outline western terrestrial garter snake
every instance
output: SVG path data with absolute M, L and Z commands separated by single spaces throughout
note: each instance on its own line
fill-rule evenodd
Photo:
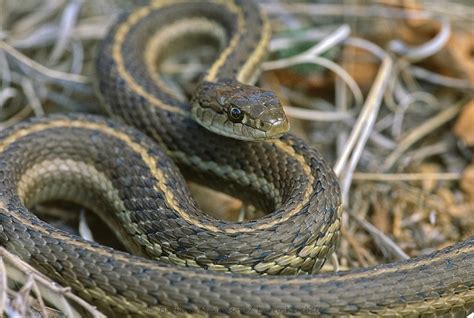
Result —
M 154 1 L 154 2 L 121 17 L 102 44 L 97 61 L 98 87 L 110 114 L 143 131 L 151 138 L 115 121 L 84 115 L 59 115 L 24 122 L 0 133 L 0 244 L 54 279 L 72 289 L 108 314 L 150 316 L 179 313 L 273 315 L 367 315 L 408 316 L 466 314 L 474 309 L 474 237 L 434 253 L 405 261 L 341 273 L 315 275 L 337 241 L 341 209 L 338 183 L 332 171 L 318 153 L 291 135 L 260 142 L 242 141 L 214 134 L 200 125 L 229 136 L 256 139 L 279 135 L 286 130 L 286 118 L 275 109 L 272 94 L 234 82 L 252 82 L 270 36 L 268 23 L 251 1 Z M 190 34 L 197 38 L 209 34 L 223 44 L 223 50 L 205 76 L 192 103 L 198 104 L 207 98 L 208 105 L 191 111 L 191 105 L 176 98 L 156 71 L 156 60 L 174 48 L 187 49 L 183 38 Z M 58 198 L 74 201 L 92 209 L 108 221 L 135 256 L 86 241 L 49 226 L 28 212 L 27 207 L 39 201 Z M 242 222 L 216 220 L 201 213 L 188 193 L 181 172 L 188 178 L 232 194 L 273 213 L 257 220 Z M 255 101 L 269 107 L 255 111 L 247 106 Z

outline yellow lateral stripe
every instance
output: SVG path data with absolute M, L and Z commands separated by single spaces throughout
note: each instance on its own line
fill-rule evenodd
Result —
M 380 275 L 412 269 L 416 266 L 428 266 L 440 260 L 439 258 L 433 258 L 415 264 L 411 263 L 405 264 L 390 268 L 386 268 L 382 271 L 375 273 L 373 271 L 353 273 L 354 274 L 343 276 L 336 276 L 330 275 L 325 277 L 321 277 L 317 275 L 312 277 L 304 276 L 308 278 L 304 279 L 297 275 L 290 279 L 278 279 L 276 275 L 270 280 L 265 281 L 265 285 L 290 285 L 295 286 L 316 283 L 320 284 L 330 282 L 343 282 L 349 280 L 365 278 L 373 279 Z M 177 268 L 160 266 L 158 263 L 150 263 L 149 260 L 137 258 L 134 265 L 141 266 L 148 269 L 155 270 L 159 268 L 159 271 L 165 273 L 176 273 L 178 272 L 185 273 L 188 278 L 193 278 L 208 279 L 226 282 L 254 283 L 259 280 L 250 276 L 244 276 L 230 277 L 227 275 L 216 275 L 215 273 L 199 272 L 192 272 Z M 64 241 L 68 244 L 94 252 L 107 257 L 112 257 L 113 254 L 106 250 L 91 246 L 89 242 L 83 242 L 75 240 L 71 240 L 69 235 L 63 235 L 62 232 L 50 232 L 45 230 L 45 228 L 38 224 L 32 224 L 29 219 L 18 214 L 11 213 L 7 208 L 4 202 L 0 200 L 0 210 L 4 210 L 9 215 L 39 232 L 59 240 Z M 443 258 L 449 259 L 462 253 L 474 253 L 474 246 L 467 246 L 462 249 L 453 250 L 449 253 L 443 255 Z M 114 257 L 119 261 L 128 262 L 129 258 L 125 255 L 115 253 Z
M 219 57 L 207 72 L 206 77 L 205 75 L 204 80 L 211 82 L 215 81 L 219 72 L 221 68 L 226 62 L 229 56 L 232 52 L 238 45 L 240 41 L 242 36 L 246 29 L 244 20 L 241 9 L 232 1 L 215 1 L 225 6 L 232 12 L 237 15 L 237 28 L 238 32 L 233 36 L 228 45 L 223 51 Z
M 120 132 L 106 125 L 96 123 L 77 120 L 71 121 L 61 119 L 52 121 L 46 123 L 40 123 L 18 131 L 6 138 L 0 145 L 0 153 L 10 144 L 27 135 L 48 129 L 57 128 L 79 128 L 96 130 L 109 135 L 125 142 L 132 150 L 141 155 L 142 160 L 148 167 L 152 176 L 157 180 L 154 189 L 163 193 L 165 197 L 165 203 L 187 222 L 210 231 L 217 232 L 231 233 L 250 232 L 269 228 L 279 223 L 284 222 L 300 211 L 303 206 L 307 203 L 312 193 L 312 185 L 314 181 L 314 177 L 311 173 L 310 167 L 305 163 L 305 159 L 300 155 L 296 154 L 293 148 L 279 140 L 272 141 L 276 146 L 297 160 L 301 165 L 309 179 L 307 188 L 302 199 L 293 210 L 284 215 L 282 218 L 250 228 L 238 228 L 240 229 L 230 228 L 223 229 L 211 224 L 204 224 L 200 220 L 193 217 L 188 213 L 180 208 L 178 203 L 172 191 L 167 188 L 163 181 L 166 179 L 162 171 L 158 168 L 156 159 L 149 155 L 146 149 L 131 140 L 130 136 Z
M 261 15 L 262 23 L 262 28 L 261 37 L 259 42 L 255 49 L 242 67 L 238 74 L 236 79 L 240 82 L 250 84 L 254 84 L 248 82 L 252 80 L 256 80 L 256 78 L 253 78 L 255 73 L 259 71 L 256 66 L 265 58 L 268 45 L 270 41 L 271 37 L 271 26 L 269 21 L 266 15 L 262 11 Z
M 171 4 L 174 2 L 164 1 L 161 3 L 156 2 L 152 7 L 144 7 L 136 11 L 129 16 L 126 22 L 120 25 L 115 35 L 115 38 L 112 45 L 112 57 L 116 64 L 118 74 L 127 83 L 128 87 L 137 94 L 143 96 L 152 105 L 169 112 L 178 113 L 189 118 L 189 113 L 178 107 L 171 105 L 165 103 L 151 94 L 138 84 L 126 68 L 122 53 L 122 47 L 130 29 L 147 15 L 151 13 L 153 9 L 158 8 L 166 4 Z

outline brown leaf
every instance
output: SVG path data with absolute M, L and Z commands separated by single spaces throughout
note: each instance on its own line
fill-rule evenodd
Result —
M 370 53 L 362 49 L 356 47 L 348 46 L 344 48 L 342 56 L 342 65 L 364 91 L 368 90 L 371 86 L 374 80 L 378 70 L 379 65 L 373 58 Z
M 447 46 L 450 54 L 452 55 L 456 62 L 456 64 L 469 79 L 472 85 L 474 82 L 474 34 L 470 33 L 457 32 L 452 35 L 449 42 Z
M 460 186 L 462 190 L 466 193 L 469 198 L 470 202 L 474 202 L 474 164 L 470 164 L 464 171 L 462 177 L 460 181 Z
M 238 219 L 240 210 L 242 206 L 242 202 L 237 199 L 220 192 L 211 189 L 194 183 L 189 183 L 190 188 L 194 197 L 202 209 L 203 210 L 213 216 L 220 219 L 236 221 Z
M 474 146 L 474 99 L 472 99 L 464 108 L 459 116 L 455 125 L 453 129 L 453 133 L 465 143 L 470 146 Z
M 373 210 L 373 214 L 371 218 L 372 224 L 385 233 L 389 233 L 388 232 L 391 226 L 391 219 L 389 213 L 389 209 L 386 201 L 383 195 L 378 193 L 373 196 L 372 202 Z

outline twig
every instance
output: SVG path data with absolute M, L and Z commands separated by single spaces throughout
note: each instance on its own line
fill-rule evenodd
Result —
M 378 109 L 380 101 L 376 98 L 374 98 L 379 96 L 373 96 L 371 100 L 368 98 L 358 118 L 346 144 L 344 151 L 338 159 L 334 167 L 334 170 L 338 176 L 341 174 L 346 163 L 353 149 L 360 137 L 364 129 L 364 125 L 366 124 L 368 120 L 373 120 L 369 117 L 373 111 Z M 388 69 L 390 71 L 392 63 L 388 57 L 385 57 L 383 63 L 385 66 L 380 69 L 378 76 L 377 88 L 385 88 L 387 77 L 379 77 L 383 69 L 383 74 L 384 76 L 388 75 L 384 72 Z M 374 91 L 375 83 L 371 90 L 371 94 L 377 94 L 379 91 Z
M 79 41 L 72 41 L 71 44 L 72 53 L 71 72 L 73 74 L 80 74 L 82 71 L 84 63 L 84 48 L 81 42 Z
M 342 236 L 346 238 L 347 241 L 351 248 L 354 252 L 360 265 L 364 266 L 364 267 L 377 264 L 376 260 L 352 234 L 348 233 L 349 232 L 345 230 L 341 232 Z
M 445 141 L 441 141 L 441 142 L 430 145 L 424 146 L 408 152 L 403 157 L 400 162 L 402 168 L 406 166 L 415 161 L 420 162 L 429 157 L 432 156 L 448 152 L 453 146 Z
M 2 256 L 0 256 L 0 316 L 3 312 L 4 314 L 5 307 L 7 303 L 7 273 L 6 273 L 4 261 Z
M 80 315 L 74 307 L 69 304 L 69 301 L 75 303 L 89 312 L 94 317 L 106 317 L 95 308 L 77 296 L 70 292 L 68 288 L 62 288 L 45 276 L 41 274 L 2 247 L 0 247 L 0 255 L 5 262 L 6 271 L 8 274 L 8 279 L 24 285 L 31 275 L 33 277 L 43 298 L 54 305 L 69 317 L 80 317 Z
M 42 116 L 44 115 L 44 111 L 41 102 L 36 93 L 32 83 L 30 83 L 32 82 L 25 77 L 21 80 L 21 85 L 24 93 L 28 101 L 28 105 L 32 108 L 36 116 Z
M 27 57 L 4 42 L 0 41 L 0 52 L 4 52 L 7 59 L 10 63 L 15 65 L 22 73 L 39 81 L 43 81 L 70 88 L 88 95 L 93 95 L 93 90 L 89 78 L 85 76 L 60 72 L 50 69 Z
M 392 127 L 391 131 L 393 137 L 398 138 L 402 133 L 403 122 L 405 117 L 406 112 L 408 111 L 409 107 L 413 105 L 417 102 L 422 101 L 429 105 L 438 105 L 439 103 L 437 99 L 432 95 L 428 93 L 421 91 L 415 91 L 417 92 L 409 93 L 405 94 L 401 99 L 399 103 L 396 107 L 395 112 L 392 123 Z
M 84 209 L 81 209 L 80 211 L 79 222 L 79 228 L 78 230 L 81 237 L 89 241 L 94 242 L 94 238 L 91 230 L 87 222 L 87 221 Z
M 363 100 L 363 95 L 358 85 L 354 79 L 348 74 L 346 70 L 345 70 L 336 63 L 328 59 L 320 57 L 312 57 L 311 61 L 306 61 L 305 63 L 313 64 L 323 66 L 331 70 L 335 73 L 342 79 L 343 79 L 350 89 L 353 94 L 357 104 L 362 104 Z M 270 68 L 266 68 L 267 63 L 271 63 L 271 62 L 264 63 L 263 68 L 267 70 Z M 294 64 L 289 64 L 284 66 L 286 67 L 293 66 Z M 296 65 L 297 64 L 302 63 L 302 61 L 297 61 Z M 277 62 L 279 61 L 274 61 Z
M 350 185 L 352 181 L 352 174 L 358 162 L 370 133 L 373 128 L 388 81 L 392 69 L 393 63 L 390 57 L 386 55 L 383 61 L 374 83 L 370 91 L 365 104 L 358 119 L 349 139 L 347 147 L 337 162 L 334 171 L 341 177 L 342 172 L 344 171 L 341 182 L 343 202 L 347 205 L 348 201 L 348 196 Z M 353 213 L 348 214 L 357 220 L 374 238 L 377 243 L 383 248 L 388 250 L 399 258 L 408 258 L 401 248 L 387 236 L 368 222 L 361 219 Z M 344 168 L 348 157 L 351 152 L 352 145 L 354 145 L 354 150 L 350 159 L 348 167 Z
M 16 23 L 12 29 L 12 33 L 16 34 L 21 33 L 28 33 L 33 29 L 39 24 L 51 18 L 63 5 L 65 1 L 63 0 L 52 0 L 48 1 L 45 1 L 44 5 L 39 6 L 37 10 L 32 10 L 30 14 L 26 16 Z
M 37 284 L 36 283 L 32 277 L 31 278 L 33 291 L 39 304 L 40 309 L 44 317 L 46 317 L 48 316 L 46 306 L 44 302 L 43 298 Z
M 1 122 L 0 123 L 0 131 L 11 126 L 20 121 L 26 118 L 31 114 L 32 110 L 30 107 L 23 107 L 20 111 L 13 116 L 8 119 L 8 120 Z
M 334 169 L 337 175 L 341 177 L 342 172 L 345 171 L 341 181 L 342 185 L 342 192 L 343 204 L 348 205 L 348 194 L 352 178 L 352 174 L 358 162 L 374 124 L 388 81 L 392 69 L 393 63 L 390 57 L 386 55 L 382 62 L 382 64 L 359 117 L 348 141 L 344 152 L 338 160 Z M 408 258 L 401 248 L 387 236 L 368 222 L 359 218 L 353 213 L 348 214 L 357 220 L 374 238 L 377 243 L 382 247 L 388 250 L 399 258 Z M 349 166 L 344 169 L 348 157 L 352 150 L 352 147 L 355 147 L 349 162 Z
M 363 100 L 363 96 L 361 90 L 353 78 L 341 67 L 339 65 L 328 59 L 320 57 L 319 55 L 346 39 L 350 33 L 350 29 L 347 25 L 343 25 L 327 37 L 307 50 L 301 53 L 291 57 L 264 63 L 262 67 L 265 70 L 273 70 L 287 67 L 299 64 L 307 63 L 321 65 L 331 70 L 344 80 L 354 95 L 357 104 L 362 104 Z
M 11 82 L 11 72 L 5 52 L 1 50 L 1 45 L 0 48 L 0 68 L 2 84 L 2 88 L 8 88 Z M 1 39 L 0 42 L 1 44 Z
M 0 112 L 2 108 L 5 104 L 6 104 L 7 100 L 11 99 L 17 96 L 17 90 L 11 87 L 7 87 L 4 89 L 0 90 Z
M 311 4 L 294 3 L 290 4 L 287 4 L 277 7 L 270 5 L 263 5 L 269 14 L 281 14 L 281 12 L 290 12 L 300 14 L 315 16 L 345 16 L 355 18 L 360 18 L 375 17 L 397 19 L 432 19 L 434 15 L 428 11 L 411 10 L 383 7 L 379 5 L 359 5 L 337 4 Z
M 424 122 L 423 124 L 415 128 L 402 139 L 399 143 L 397 147 L 386 159 L 382 165 L 381 171 L 386 171 L 390 170 L 403 153 L 419 140 L 444 124 L 455 118 L 462 108 L 466 100 L 462 100 L 462 101 L 450 107 Z
M 349 215 L 358 222 L 365 230 L 371 234 L 377 244 L 383 252 L 388 252 L 392 255 L 399 259 L 408 259 L 409 257 L 398 245 L 381 231 L 373 225 L 367 221 L 353 214 Z
M 23 284 L 23 285 L 18 292 L 12 302 L 12 307 L 18 311 L 22 317 L 26 317 L 27 309 L 31 306 L 29 303 L 29 297 L 31 290 L 33 286 L 33 280 L 32 276 L 28 276 L 27 282 Z
M 285 106 L 285 111 L 288 116 L 294 118 L 314 121 L 325 122 L 333 122 L 346 120 L 352 118 L 351 114 L 346 112 L 328 111 L 320 111 L 316 110 L 299 108 L 300 107 Z
M 50 62 L 53 64 L 57 62 L 67 48 L 72 31 L 76 23 L 79 12 L 83 3 L 83 0 L 71 0 L 66 6 L 62 13 L 61 20 L 59 27 L 59 33 L 55 44 L 50 56 Z
M 47 25 L 42 25 L 32 31 L 27 33 L 26 37 L 9 39 L 8 44 L 17 49 L 29 49 L 43 47 L 52 43 L 56 39 L 59 27 L 57 25 L 49 24 L 45 24 Z
M 454 78 L 446 76 L 436 73 L 415 65 L 410 65 L 409 72 L 415 77 L 434 84 L 456 89 L 462 90 L 466 90 L 471 93 L 474 93 L 474 86 L 468 81 L 470 80 Z
M 353 136 L 357 136 L 357 142 L 354 142 L 355 146 L 348 166 L 343 169 L 345 165 L 345 160 L 340 159 L 349 156 L 344 153 L 337 162 L 334 170 L 341 178 L 341 174 L 344 173 L 341 180 L 342 196 L 347 198 L 352 178 L 352 174 L 356 167 L 374 125 L 388 81 L 392 68 L 393 63 L 390 57 L 387 54 L 383 61 L 360 115 L 357 121 Z M 349 138 L 348 144 L 350 145 L 351 138 Z
M 281 36 L 277 36 L 272 39 L 269 45 L 269 51 L 272 52 L 289 48 L 289 47 L 293 47 L 299 43 L 320 41 L 324 38 L 326 38 L 330 35 L 332 30 L 330 30 L 327 28 L 318 28 L 316 29 L 300 30 L 295 34 Z
M 451 34 L 451 26 L 448 19 L 442 17 L 441 22 L 441 28 L 439 33 L 435 37 L 419 46 L 414 47 L 410 47 L 400 40 L 396 40 L 390 41 L 388 45 L 389 49 L 396 53 L 401 55 L 405 58 L 411 61 L 418 61 L 426 58 L 435 54 L 442 49 L 442 48 L 448 41 Z
M 311 29 L 309 30 L 301 30 L 302 35 L 280 37 L 272 40 L 270 44 L 270 51 L 274 52 L 275 51 L 284 49 L 295 45 L 300 43 L 312 41 L 320 41 L 332 34 L 328 31 L 324 32 L 317 29 Z M 341 43 L 345 45 L 349 45 L 361 48 L 366 50 L 370 52 L 382 60 L 386 53 L 384 50 L 374 43 L 364 39 L 356 37 L 348 37 Z
M 362 181 L 381 181 L 388 182 L 411 181 L 434 180 L 445 180 L 449 181 L 454 180 L 459 180 L 463 174 L 457 172 L 437 173 L 400 173 L 396 174 L 384 173 L 373 173 L 355 172 L 353 176 L 353 180 Z
M 345 42 L 345 44 L 360 48 L 370 52 L 381 60 L 383 60 L 385 56 L 387 53 L 379 46 L 374 43 L 364 39 L 356 37 L 349 37 Z
M 346 87 L 343 83 L 342 79 L 340 77 L 336 77 L 335 84 L 335 99 L 336 109 L 341 112 L 347 112 L 349 108 L 349 103 L 350 103 Z M 344 144 L 347 139 L 348 134 L 347 130 L 342 129 L 337 133 L 336 144 L 336 156 L 338 156 L 342 153 L 344 148 Z M 351 117 L 350 119 L 345 122 L 352 121 L 353 123 L 354 119 Z
M 320 55 L 342 42 L 349 36 L 350 32 L 350 27 L 347 25 L 343 25 L 313 46 L 307 50 L 296 55 L 288 58 L 280 59 L 279 60 L 266 62 L 263 67 L 264 70 L 272 70 L 284 68 L 293 65 L 305 63 L 313 61 L 313 58 Z

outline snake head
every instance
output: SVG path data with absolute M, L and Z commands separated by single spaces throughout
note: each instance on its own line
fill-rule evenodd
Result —
M 241 140 L 261 140 L 277 138 L 288 132 L 289 128 L 289 123 L 279 100 L 274 93 L 262 89 L 257 87 L 240 83 L 234 80 L 221 80 L 218 82 L 201 82 L 198 87 L 192 101 L 192 113 L 194 120 L 209 130 L 218 134 Z

